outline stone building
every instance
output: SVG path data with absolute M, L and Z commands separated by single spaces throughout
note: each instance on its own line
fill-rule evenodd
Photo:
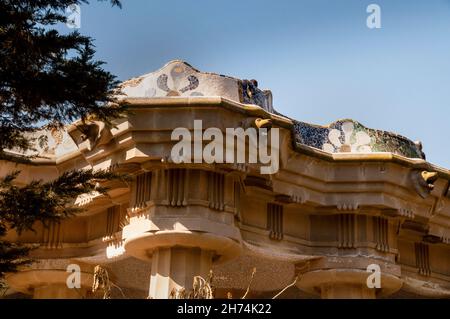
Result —
M 32 254 L 38 261 L 31 267 L 7 276 L 10 297 L 51 298 L 96 298 L 91 290 L 95 265 L 106 269 L 111 285 L 111 295 L 116 298 L 168 298 L 183 289 L 191 290 L 195 275 L 206 279 L 212 269 L 216 298 L 224 298 L 230 293 L 235 298 L 241 298 L 249 283 L 253 269 L 256 269 L 248 297 L 269 298 L 298 279 L 280 298 L 361 298 L 450 297 L 450 171 L 427 162 L 420 144 L 396 134 L 367 128 L 354 120 L 339 120 L 327 126 L 318 126 L 291 119 L 273 110 L 271 91 L 259 89 L 256 80 L 242 80 L 217 74 L 201 72 L 181 61 L 172 61 L 159 70 L 124 82 L 122 99 L 132 111 L 127 117 L 117 120 L 114 129 L 96 121 L 86 124 L 79 122 L 68 125 L 64 131 L 42 131 L 49 141 L 32 164 L 19 166 L 21 173 L 17 181 L 24 184 L 37 179 L 50 180 L 67 170 L 88 168 L 113 170 L 131 175 L 130 181 L 107 183 L 110 189 L 106 195 L 91 193 L 77 198 L 75 204 L 85 209 L 75 217 L 45 227 L 36 224 L 35 231 L 21 234 L 9 233 L 7 240 L 41 244 Z M 177 142 L 172 134 L 176 128 L 184 128 L 194 140 L 200 133 L 200 158 L 208 141 L 202 133 L 211 127 L 225 133 L 227 128 L 255 129 L 259 138 L 269 140 L 272 156 L 279 164 L 271 174 L 263 174 L 263 162 L 213 161 L 199 160 L 197 151 L 180 155 L 184 162 L 174 158 L 172 151 Z M 78 265 L 81 270 L 81 289 L 68 289 L 68 265 Z M 13 163 L 1 162 L 0 177 L 17 168 Z M 227 157 L 230 152 L 237 155 L 238 135 L 236 144 L 222 146 Z M 243 137 L 245 149 L 247 154 L 251 150 L 250 139 Z M 202 127 L 200 132 L 194 126 L 200 119 Z M 270 139 L 276 130 L 278 139 Z

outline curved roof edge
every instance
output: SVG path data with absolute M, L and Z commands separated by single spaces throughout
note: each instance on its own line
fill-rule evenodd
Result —
M 257 80 L 243 80 L 229 76 L 213 73 L 203 72 L 193 67 L 187 62 L 180 60 L 174 60 L 167 63 L 158 70 L 126 81 L 121 84 L 123 94 L 121 98 L 203 97 L 220 97 L 240 103 L 256 105 L 270 113 L 274 113 L 286 117 L 274 110 L 271 90 L 259 90 Z M 356 153 L 389 152 L 410 158 L 418 158 L 425 159 L 421 143 L 413 141 L 400 135 L 385 131 L 367 128 L 360 123 L 350 119 L 336 121 L 327 126 L 320 126 L 291 119 L 295 125 L 293 131 L 296 143 L 313 147 L 331 153 L 349 152 Z

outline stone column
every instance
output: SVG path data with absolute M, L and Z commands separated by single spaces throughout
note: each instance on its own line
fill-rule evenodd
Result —
M 161 231 L 161 232 L 141 234 L 138 236 L 129 237 L 125 242 L 125 248 L 128 254 L 147 261 L 151 264 L 151 275 L 149 289 L 149 298 L 162 299 L 170 298 L 172 290 L 177 290 L 184 288 L 186 292 L 191 291 L 193 286 L 193 280 L 195 276 L 200 276 L 206 280 L 212 267 L 213 261 L 216 262 L 226 261 L 239 255 L 241 247 L 239 243 L 231 239 L 203 233 L 185 231 L 181 232 L 173 231 Z
M 138 175 L 133 186 L 131 206 L 129 210 L 130 222 L 123 228 L 122 235 L 125 250 L 127 254 L 151 263 L 151 278 L 149 286 L 149 298 L 171 298 L 171 293 L 184 289 L 187 294 L 192 290 L 194 276 L 201 276 L 206 280 L 213 263 L 220 263 L 239 256 L 242 248 L 240 230 L 235 224 L 234 198 L 228 183 L 233 183 L 232 179 L 227 179 L 224 174 L 208 171 L 181 169 L 158 170 Z
M 171 248 L 160 248 L 153 253 L 152 262 L 152 268 L 149 293 L 151 298 L 164 299 L 169 297 L 172 291 L 176 291 L 185 288 L 187 292 L 192 289 L 194 276 L 201 276 L 206 280 L 212 265 L 212 252 L 199 249 L 200 248 L 191 248 L 173 247 Z

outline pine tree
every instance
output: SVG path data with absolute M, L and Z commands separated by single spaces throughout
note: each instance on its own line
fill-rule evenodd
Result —
M 29 136 L 44 126 L 61 129 L 64 125 L 78 119 L 84 121 L 94 118 L 111 125 L 114 118 L 121 116 L 125 110 L 125 106 L 118 103 L 114 97 L 118 92 L 116 88 L 118 83 L 113 75 L 102 69 L 103 62 L 94 60 L 93 40 L 75 31 L 63 35 L 54 29 L 55 24 L 68 22 L 64 10 L 71 5 L 80 5 L 88 2 L 84 0 L 0 0 L 0 164 L 5 161 L 26 162 L 32 160 L 28 157 L 15 155 L 8 150 L 19 150 L 22 154 L 33 149 L 37 141 Z M 34 181 L 25 186 L 16 186 L 14 182 L 20 172 L 14 172 L 0 179 L 0 283 L 5 273 L 17 271 L 19 266 L 30 263 L 28 256 L 31 247 L 2 240 L 8 230 L 32 230 L 36 222 L 47 223 L 71 216 L 79 210 L 71 204 L 77 196 L 94 190 L 105 193 L 106 189 L 99 186 L 99 182 L 121 177 L 111 172 L 84 170 L 66 172 L 55 180 L 48 182 Z M 119 0 L 110 0 L 111 5 L 120 7 Z

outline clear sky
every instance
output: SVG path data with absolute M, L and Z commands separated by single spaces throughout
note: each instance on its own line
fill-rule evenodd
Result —
M 450 169 L 450 0 L 385 0 L 296 0 L 290 1 L 284 0 L 122 0 L 123 9 L 111 8 L 108 3 L 91 0 L 90 5 L 81 7 L 81 33 L 94 37 L 97 48 L 97 58 L 107 62 L 105 68 L 115 74 L 122 80 L 156 70 L 172 59 L 182 59 L 201 70 L 250 79 L 257 79 L 261 88 L 271 89 L 274 96 L 274 106 L 280 112 L 299 120 L 324 125 L 341 118 L 353 118 L 368 127 L 393 131 L 415 140 L 422 140 L 428 161 Z M 381 29 L 370 29 L 366 26 L 367 6 L 376 2 L 381 8 Z

